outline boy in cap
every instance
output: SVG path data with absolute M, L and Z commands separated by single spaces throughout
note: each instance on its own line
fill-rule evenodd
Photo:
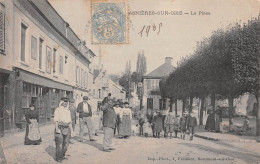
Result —
M 172 110 L 170 110 L 168 114 L 166 116 L 164 122 L 165 129 L 166 137 L 168 137 L 168 133 L 170 133 L 170 140 L 172 138 L 173 128 L 174 120 L 174 116 Z
M 178 114 L 177 114 L 174 119 L 173 130 L 174 128 L 175 134 L 175 138 L 177 138 L 177 134 L 179 130 L 180 126 L 180 119 Z
M 88 102 L 89 98 L 86 96 L 83 97 L 83 102 L 79 103 L 77 108 L 77 112 L 79 113 L 80 132 L 80 142 L 83 142 L 83 137 L 84 127 L 85 123 L 87 125 L 89 137 L 90 141 L 97 141 L 93 139 L 92 128 L 92 120 L 91 122 L 92 112 L 91 107 L 89 103 Z
M 195 116 L 194 118 L 194 113 L 192 112 L 191 111 L 189 115 L 188 113 L 187 122 L 187 129 L 189 129 L 190 139 L 191 140 L 193 140 L 193 136 L 195 131 L 195 127 L 197 126 L 197 120 Z
M 181 137 L 183 139 L 185 139 L 185 136 L 187 124 L 187 114 L 189 114 L 185 111 L 183 114 L 183 115 L 180 119 L 180 123 Z

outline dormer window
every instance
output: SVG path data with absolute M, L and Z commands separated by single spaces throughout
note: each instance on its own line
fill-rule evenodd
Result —
M 68 60 L 68 56 L 65 56 L 65 64 L 67 64 Z
M 70 25 L 66 22 L 65 23 L 65 33 L 66 39 L 68 36 L 68 29 Z

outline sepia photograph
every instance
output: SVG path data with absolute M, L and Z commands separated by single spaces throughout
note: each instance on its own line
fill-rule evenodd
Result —
M 54 164 L 58 163 L 73 164 L 260 164 L 260 0 L 0 0 L 0 164 Z

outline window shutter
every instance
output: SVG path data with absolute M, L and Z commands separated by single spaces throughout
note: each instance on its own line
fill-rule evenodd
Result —
M 0 49 L 3 53 L 5 50 L 5 16 L 3 10 L 0 10 Z
M 31 58 L 36 60 L 37 56 L 37 39 L 36 38 L 32 36 L 31 39 Z

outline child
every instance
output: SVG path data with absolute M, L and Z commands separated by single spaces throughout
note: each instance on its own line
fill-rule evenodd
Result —
M 197 125 L 197 120 L 195 116 L 194 118 L 194 114 L 192 111 L 189 115 L 188 113 L 187 122 L 187 128 L 189 129 L 190 139 L 191 140 L 193 140 L 193 136 L 194 134 L 195 128 Z
M 139 124 L 134 125 L 133 123 L 131 126 L 132 131 L 132 135 L 135 136 L 136 136 L 136 132 L 137 133 L 139 128 Z
M 184 112 L 182 117 L 180 119 L 180 123 L 181 137 L 183 139 L 185 139 L 186 128 L 187 122 L 187 112 Z
M 146 116 L 144 119 L 143 128 L 143 134 L 144 132 L 146 139 L 148 136 L 150 125 L 148 120 Z
M 245 116 L 242 128 L 238 129 L 236 132 L 237 134 L 242 135 L 247 134 L 250 129 L 249 126 L 249 120 L 247 116 Z
M 160 133 L 163 129 L 163 118 L 161 114 L 160 115 L 160 110 L 158 110 L 157 109 L 156 114 L 154 117 L 154 122 L 153 120 L 154 124 L 154 131 L 156 134 L 156 138 L 160 138 Z
M 172 138 L 173 128 L 174 121 L 174 117 L 172 111 L 168 111 L 170 112 L 166 115 L 165 120 L 165 124 L 164 122 L 165 127 L 166 137 L 168 137 L 168 133 L 170 133 L 170 140 Z
M 173 129 L 175 132 L 175 138 L 177 138 L 177 134 L 179 130 L 180 126 L 180 122 L 179 115 L 177 114 L 174 119 Z

